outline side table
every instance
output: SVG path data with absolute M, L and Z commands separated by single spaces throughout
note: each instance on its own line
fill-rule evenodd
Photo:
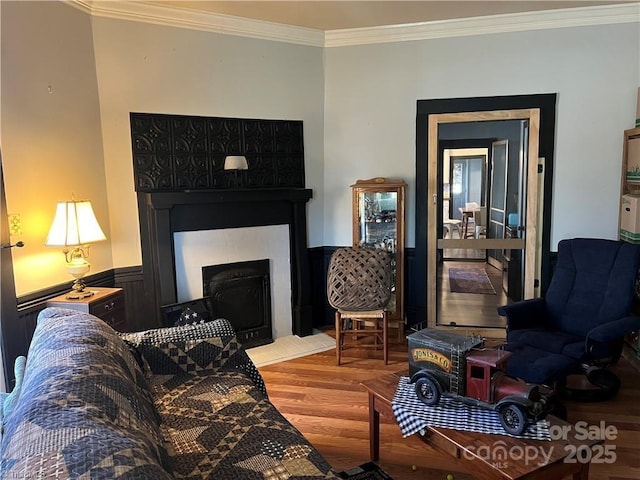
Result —
M 76 310 L 92 314 L 104 321 L 117 331 L 127 331 L 127 326 L 124 293 L 122 288 L 87 287 L 88 290 L 94 292 L 92 296 L 80 299 L 67 299 L 65 294 L 60 295 L 51 299 L 46 302 L 47 307 L 58 307 Z

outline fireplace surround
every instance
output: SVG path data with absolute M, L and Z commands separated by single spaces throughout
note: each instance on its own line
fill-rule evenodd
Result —
M 131 113 L 131 132 L 135 182 L 138 202 L 145 292 L 144 309 L 149 319 L 148 328 L 162 324 L 161 306 L 177 302 L 176 277 L 174 250 L 174 233 L 181 232 L 259 226 L 288 225 L 289 236 L 291 283 L 292 333 L 301 336 L 311 335 L 313 325 L 311 305 L 309 262 L 308 258 L 306 204 L 312 196 L 311 190 L 304 188 L 304 164 L 302 122 L 283 120 L 256 120 Z M 240 189 L 226 182 L 223 167 L 225 155 L 245 154 L 249 165 L 246 184 Z

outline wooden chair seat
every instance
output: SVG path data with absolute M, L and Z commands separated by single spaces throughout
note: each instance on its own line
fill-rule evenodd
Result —
M 336 348 L 337 364 L 341 365 L 341 356 L 342 350 L 349 347 L 356 348 L 373 348 L 378 349 L 382 346 L 384 363 L 388 365 L 388 325 L 387 312 L 383 309 L 378 310 L 364 311 L 349 311 L 337 310 L 335 314 Z M 359 341 L 363 338 L 369 337 L 373 337 L 373 343 L 363 343 Z M 345 337 L 351 336 L 354 343 L 346 344 Z

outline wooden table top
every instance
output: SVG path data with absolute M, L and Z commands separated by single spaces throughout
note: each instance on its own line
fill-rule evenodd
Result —
M 584 439 L 584 430 L 553 416 L 547 416 L 552 434 L 552 441 L 523 439 L 507 436 L 456 430 L 439 427 L 428 427 L 424 441 L 461 460 L 472 461 L 474 474 L 481 478 L 503 478 L 508 479 L 531 478 L 561 478 L 562 474 L 566 475 L 577 471 L 585 460 L 589 460 L 593 454 L 591 447 L 603 441 L 598 439 Z M 363 387 L 381 403 L 390 406 L 397 387 L 400 376 L 409 374 L 405 371 L 381 376 L 361 383 Z M 502 452 L 506 452 L 506 456 L 501 456 Z

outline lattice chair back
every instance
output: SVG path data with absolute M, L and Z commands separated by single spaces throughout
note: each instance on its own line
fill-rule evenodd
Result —
M 329 304 L 337 310 L 366 311 L 382 309 L 387 306 L 391 297 L 392 277 L 391 254 L 384 250 L 368 248 L 348 247 L 338 248 L 332 255 L 328 269 L 327 292 Z

